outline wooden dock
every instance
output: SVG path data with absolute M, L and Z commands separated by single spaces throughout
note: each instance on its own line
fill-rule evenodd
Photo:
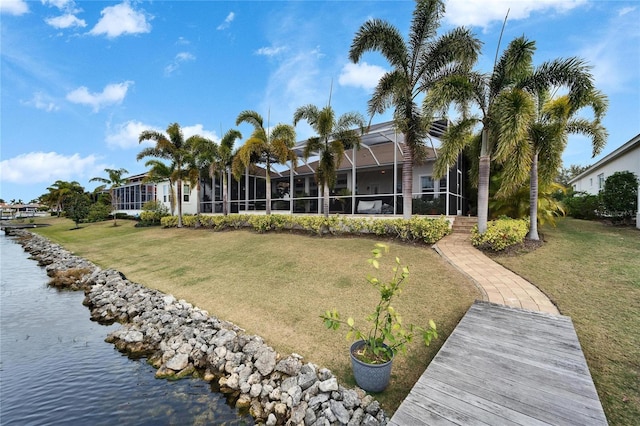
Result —
M 523 310 L 481 301 L 473 304 L 391 419 L 391 425 L 608 425 L 570 317 Z

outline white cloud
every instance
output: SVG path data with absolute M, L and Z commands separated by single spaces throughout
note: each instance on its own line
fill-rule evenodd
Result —
M 54 152 L 30 152 L 10 159 L 1 161 L 0 164 L 0 181 L 23 184 L 42 183 L 49 183 L 59 180 L 77 180 L 81 177 L 93 174 L 102 169 L 103 165 L 97 164 L 98 158 L 93 155 L 82 157 L 78 153 L 68 156 Z
M 280 46 L 276 47 L 263 47 L 259 49 L 255 52 L 257 55 L 267 56 L 272 57 L 270 56 L 275 56 L 287 50 L 288 49 L 284 46 Z
M 608 22 L 603 21 L 599 31 L 595 33 L 593 38 L 583 40 L 583 47 L 577 55 L 593 66 L 592 73 L 597 87 L 607 93 L 623 93 L 628 92 L 630 87 L 637 87 L 637 78 L 638 74 L 637 67 L 630 66 L 630 58 L 637 58 L 640 44 L 640 28 L 637 23 L 640 18 L 640 11 L 634 9 L 623 14 L 617 14 Z
M 21 102 L 22 104 L 34 107 L 37 109 L 43 110 L 49 112 L 55 111 L 59 110 L 59 106 L 55 104 L 52 98 L 45 94 L 41 92 L 36 92 L 31 100 L 27 101 Z
M 127 1 L 117 5 L 104 8 L 101 12 L 102 17 L 93 29 L 88 33 L 92 35 L 105 35 L 109 38 L 114 38 L 124 34 L 132 34 L 147 33 L 151 31 L 151 26 L 147 21 L 147 17 L 143 11 L 135 11 Z
M 385 68 L 375 65 L 371 65 L 365 62 L 362 62 L 357 64 L 347 63 L 342 69 L 339 79 L 339 84 L 345 86 L 350 86 L 361 87 L 367 90 L 370 90 L 376 87 L 380 79 L 386 72 Z
M 139 144 L 139 136 L 143 131 L 150 130 L 158 132 L 166 135 L 165 129 L 161 129 L 135 120 L 131 120 L 112 127 L 108 122 L 107 127 L 107 134 L 105 141 L 110 148 L 127 149 L 149 146 L 152 146 L 156 143 L 152 141 L 145 141 Z M 192 126 L 185 126 L 181 127 L 182 132 L 185 139 L 196 134 L 219 143 L 220 137 L 213 131 L 205 130 L 203 124 L 196 124 Z
M 152 130 L 162 132 L 162 130 L 138 121 L 131 120 L 117 125 L 113 130 L 109 124 L 107 124 L 107 130 L 106 143 L 111 148 L 130 149 L 140 146 L 139 137 L 142 132 L 146 130 Z M 142 145 L 152 146 L 152 142 L 146 141 Z
M 61 10 L 67 10 L 75 8 L 75 1 L 73 0 L 41 0 L 42 5 L 47 5 L 55 7 Z
M 632 12 L 636 10 L 636 7 L 624 7 L 626 8 L 622 8 L 618 13 L 619 16 L 622 16 Z
M 29 9 L 26 0 L 2 0 L 0 3 L 0 13 L 18 16 L 22 15 L 29 12 Z
M 75 15 L 70 14 L 67 14 L 52 18 L 45 19 L 45 22 L 49 25 L 55 28 L 62 29 L 73 27 L 86 27 L 86 22 L 82 19 L 77 18 Z
M 229 28 L 231 23 L 234 19 L 235 18 L 235 14 L 234 12 L 230 12 L 225 19 L 224 22 L 217 27 L 217 30 L 223 30 Z
M 71 102 L 79 104 L 87 105 L 92 107 L 94 112 L 98 111 L 103 107 L 109 105 L 120 104 L 126 96 L 128 89 L 133 83 L 132 81 L 124 81 L 126 82 L 110 84 L 105 87 L 101 93 L 90 93 L 87 87 L 82 86 L 68 93 L 66 99 Z
M 264 100 L 259 110 L 264 116 L 266 111 L 287 116 L 283 118 L 271 116 L 271 123 L 284 122 L 290 122 L 290 115 L 297 107 L 310 103 L 318 104 L 320 99 L 328 99 L 329 93 L 329 78 L 323 80 L 324 75 L 320 71 L 320 60 L 325 56 L 318 48 L 310 50 L 303 50 L 289 56 L 284 57 L 278 67 L 269 78 Z M 325 82 L 327 87 L 318 87 Z
M 485 29 L 494 23 L 499 23 L 503 22 L 508 10 L 509 12 L 509 20 L 519 20 L 528 18 L 534 12 L 556 12 L 563 13 L 587 3 L 587 0 L 448 0 L 446 4 L 446 11 L 445 20 L 456 26 L 477 26 L 485 28 Z
M 170 75 L 179 68 L 181 63 L 195 60 L 196 58 L 194 55 L 188 52 L 181 52 L 176 55 L 174 59 L 170 64 L 165 67 L 165 75 Z
M 194 135 L 198 135 L 216 142 L 220 142 L 220 137 L 218 137 L 215 131 L 211 131 L 205 130 L 202 124 L 196 124 L 192 126 L 187 126 L 181 127 L 183 134 L 184 138 L 186 139 Z

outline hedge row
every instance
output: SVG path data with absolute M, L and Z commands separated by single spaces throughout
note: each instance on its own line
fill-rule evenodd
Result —
M 483 234 L 478 234 L 477 224 L 472 230 L 472 244 L 477 247 L 482 249 L 486 249 L 494 251 L 501 251 L 513 245 L 522 243 L 527 235 L 529 228 L 529 222 L 525 219 L 517 219 L 503 218 L 488 222 L 487 231 Z
M 296 231 L 305 232 L 315 235 L 370 235 L 383 236 L 410 242 L 422 242 L 432 244 L 451 232 L 449 222 L 446 218 L 427 218 L 415 217 L 408 220 L 402 219 L 355 218 L 338 216 L 331 216 L 327 218 L 320 216 L 298 216 L 273 214 L 269 215 L 253 215 L 231 214 L 226 216 L 220 215 L 207 215 L 183 216 L 183 227 L 202 227 L 216 231 L 230 229 L 250 228 L 259 233 L 274 231 Z M 161 225 L 165 227 L 177 227 L 177 216 L 168 216 L 161 219 Z

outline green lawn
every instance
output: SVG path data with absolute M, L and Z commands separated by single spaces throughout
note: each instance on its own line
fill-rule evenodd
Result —
M 119 226 L 114 228 L 112 222 L 84 225 L 80 230 L 69 230 L 73 225 L 70 221 L 51 219 L 53 226 L 36 229 L 43 235 L 104 268 L 110 267 L 119 270 L 131 280 L 184 299 L 220 318 L 231 321 L 251 333 L 261 336 L 281 354 L 298 353 L 308 361 L 331 369 L 346 386 L 354 386 L 348 354 L 349 344 L 342 330 L 336 332 L 325 329 L 320 316 L 325 310 L 334 308 L 361 323 L 374 309 L 378 295 L 364 277 L 374 271 L 366 261 L 377 240 L 364 238 L 313 237 L 286 233 L 258 234 L 244 230 L 221 232 L 187 229 L 134 228 L 132 222 L 118 221 Z M 389 262 L 397 255 L 410 269 L 409 282 L 394 307 L 402 316 L 405 324 L 414 323 L 425 326 L 430 318 L 436 322 L 441 337 L 427 349 L 414 340 L 407 356 L 398 355 L 394 361 L 391 383 L 386 391 L 375 396 L 390 415 L 405 397 L 469 307 L 479 295 L 474 286 L 454 268 L 444 261 L 429 246 L 389 243 L 391 249 Z
M 116 268 L 133 280 L 188 300 L 215 315 L 231 321 L 264 338 L 281 353 L 298 352 L 307 360 L 332 369 L 344 384 L 353 385 L 347 354 L 348 345 L 342 334 L 325 330 L 318 317 L 324 309 L 334 308 L 360 319 L 369 313 L 375 300 L 363 278 L 370 270 L 365 261 L 375 240 L 362 238 L 321 238 L 287 234 L 258 235 L 246 231 L 214 232 L 202 230 L 133 228 L 126 220 L 116 229 L 109 223 L 89 225 L 80 230 L 70 231 L 72 222 L 53 220 L 59 224 L 37 231 L 102 266 Z M 545 244 L 533 252 L 513 257 L 499 257 L 495 259 L 534 283 L 556 303 L 562 314 L 571 316 L 610 425 L 640 424 L 640 231 L 628 228 L 616 228 L 593 222 L 563 219 L 556 228 L 542 228 Z M 408 356 L 395 359 L 391 386 L 377 398 L 390 413 L 395 410 L 477 295 L 472 285 L 427 247 L 391 243 L 392 253 L 411 267 L 411 280 L 397 307 L 407 322 L 422 322 L 433 317 L 441 332 L 441 339 L 427 350 L 415 345 Z
M 515 257 L 499 257 L 495 259 L 539 287 L 559 308 L 561 313 L 572 318 L 583 350 L 610 425 L 640 425 L 640 229 L 607 226 L 600 223 L 569 219 L 562 219 L 556 228 L 546 227 L 542 230 L 545 244 L 533 252 Z

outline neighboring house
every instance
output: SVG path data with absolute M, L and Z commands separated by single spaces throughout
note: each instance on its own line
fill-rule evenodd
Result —
M 579 175 L 570 180 L 569 183 L 575 192 L 585 192 L 596 196 L 604 187 L 606 178 L 617 172 L 630 171 L 640 178 L 640 133 L 626 143 L 614 151 L 604 157 Z M 640 208 L 637 208 L 636 226 L 640 229 Z M 640 188 L 639 186 L 638 197 L 638 206 L 640 206 Z
M 142 210 L 142 206 L 148 201 L 152 201 L 156 199 L 156 184 L 143 181 L 147 174 L 143 174 L 135 175 L 127 178 L 127 182 L 121 186 L 113 189 L 114 204 L 116 213 L 123 213 L 132 216 L 138 216 Z M 109 192 L 108 187 L 105 192 Z
M 4 204 L 0 204 L 1 218 L 6 219 L 22 218 L 33 217 L 39 215 L 39 210 L 42 206 L 39 204 L 6 204 L 2 203 Z

